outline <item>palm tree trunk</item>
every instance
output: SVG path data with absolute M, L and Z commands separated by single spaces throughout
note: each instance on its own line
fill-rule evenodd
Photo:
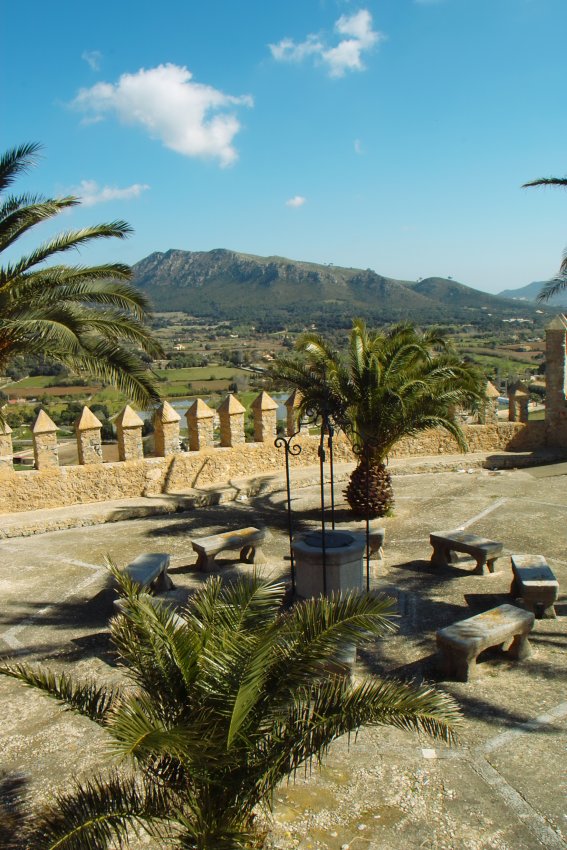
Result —
M 349 483 L 344 493 L 346 499 L 355 515 L 365 518 L 371 518 L 382 517 L 390 514 L 394 505 L 394 497 L 390 474 L 383 461 L 368 461 L 363 457 L 351 475 Z

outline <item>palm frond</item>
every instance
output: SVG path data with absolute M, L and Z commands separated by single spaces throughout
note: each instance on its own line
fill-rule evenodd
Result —
M 548 282 L 547 282 L 537 296 L 537 302 L 547 302 L 554 296 L 561 293 L 567 289 L 567 252 L 565 253 L 558 277 Z
M 115 343 L 100 338 L 92 347 L 77 354 L 69 354 L 61 353 L 58 359 L 76 372 L 85 372 L 107 383 L 112 384 L 140 407 L 159 402 L 161 397 L 158 380 L 136 354 Z
M 345 648 L 350 645 L 362 646 L 370 640 L 383 637 L 394 632 L 395 603 L 392 598 L 381 595 L 371 595 L 354 591 L 347 594 L 305 600 L 282 615 L 277 626 L 278 639 L 270 669 L 265 681 L 264 699 L 273 706 L 286 701 L 296 688 L 304 686 L 306 680 L 327 677 L 329 662 L 341 667 Z
M 171 805 L 166 793 L 156 785 L 142 784 L 134 778 L 113 773 L 107 778 L 95 777 L 84 783 L 76 786 L 71 793 L 57 795 L 53 804 L 37 813 L 27 835 L 27 846 L 36 850 L 104 850 L 110 847 L 123 847 L 127 845 L 129 828 L 142 828 L 159 841 L 160 834 L 166 834 L 167 821 L 171 815 Z
M 109 714 L 120 699 L 120 691 L 90 682 L 76 683 L 65 673 L 57 674 L 50 670 L 18 663 L 0 666 L 0 674 L 19 680 L 31 687 L 41 690 L 62 704 L 65 708 L 73 710 L 104 726 L 108 723 Z
M 57 199 L 43 199 L 36 196 L 22 196 L 15 198 L 9 198 L 0 209 L 0 250 L 5 250 L 35 225 L 59 214 L 64 210 L 79 204 L 79 199 L 71 196 Z
M 131 757 L 142 761 L 162 756 L 166 756 L 186 760 L 202 752 L 205 745 L 202 727 L 191 722 L 167 722 L 154 695 L 142 693 L 125 699 L 116 707 L 113 717 L 111 729 L 112 741 L 110 748 L 111 753 L 122 758 Z
M 549 177 L 547 178 L 539 178 L 532 181 L 523 184 L 522 188 L 538 186 L 550 186 L 548 185 L 567 187 L 567 177 L 561 178 Z
M 23 257 L 13 265 L 9 264 L 3 268 L 0 274 L 0 284 L 18 277 L 32 268 L 57 254 L 78 248 L 86 243 L 103 238 L 124 238 L 132 233 L 132 227 L 124 221 L 118 220 L 113 222 L 102 224 L 62 233 L 37 248 L 27 256 Z
M 16 179 L 20 175 L 27 172 L 29 168 L 35 165 L 42 147 L 39 143 L 26 143 L 9 150 L 0 157 L 0 192 L 4 192 Z
M 134 314 L 137 318 L 142 319 L 148 314 L 150 307 L 149 302 L 144 294 L 127 283 L 123 283 L 131 278 L 131 269 L 127 265 L 116 263 L 92 267 L 70 266 L 54 266 L 19 277 L 16 282 L 12 282 L 7 293 L 0 292 L 7 305 L 24 301 L 48 303 L 53 299 L 54 294 L 61 300 L 82 303 L 108 305 Z

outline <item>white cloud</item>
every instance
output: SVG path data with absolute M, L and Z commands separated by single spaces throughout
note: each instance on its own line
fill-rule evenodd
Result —
M 81 56 L 81 57 L 89 66 L 93 71 L 99 71 L 102 58 L 102 54 L 98 51 L 94 51 L 84 51 Z
M 81 198 L 81 201 L 84 206 L 90 206 L 114 200 L 130 200 L 139 197 L 142 193 L 150 188 L 147 184 L 134 184 L 128 187 L 122 188 L 106 186 L 100 187 L 94 180 L 83 180 L 71 193 Z
M 361 141 L 359 139 L 355 139 L 354 142 L 354 150 L 357 155 L 361 155 L 364 153 Z
M 168 148 L 185 156 L 217 159 L 223 167 L 237 160 L 237 153 L 233 145 L 234 137 L 240 129 L 240 124 L 230 107 L 254 105 L 251 96 L 230 96 L 210 86 L 194 82 L 189 69 L 171 64 L 165 64 L 148 70 L 142 69 L 132 74 L 123 74 L 116 83 L 101 82 L 90 88 L 81 89 L 71 105 L 87 114 L 90 120 L 114 113 L 124 124 L 142 126 L 152 138 L 158 139 Z
M 324 49 L 324 46 L 317 35 L 309 35 L 305 41 L 297 44 L 291 38 L 284 38 L 276 45 L 269 45 L 272 54 L 275 59 L 279 61 L 283 61 L 300 62 L 310 55 L 321 55 Z
M 296 195 L 285 202 L 286 206 L 296 208 L 303 206 L 306 202 L 306 198 L 302 196 Z
M 368 10 L 362 9 L 351 15 L 343 15 L 335 22 L 334 29 L 339 37 L 338 43 L 333 46 L 326 44 L 319 35 L 309 34 L 304 41 L 297 43 L 289 38 L 284 38 L 277 44 L 270 44 L 269 47 L 273 57 L 276 61 L 300 62 L 311 56 L 314 60 L 327 65 L 331 77 L 342 77 L 347 71 L 364 70 L 362 54 L 370 49 L 385 38 L 383 34 L 372 29 L 372 16 Z

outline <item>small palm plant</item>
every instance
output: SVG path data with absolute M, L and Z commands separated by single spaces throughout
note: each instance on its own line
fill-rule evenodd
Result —
M 124 598 L 125 613 L 111 621 L 111 636 L 127 676 L 123 687 L 109 688 L 93 683 L 75 683 L 67 676 L 19 664 L 4 666 L 0 672 L 41 689 L 67 707 L 89 717 L 109 733 L 114 753 L 128 768 L 89 780 L 34 815 L 18 845 L 26 850 L 80 850 L 121 846 L 133 826 L 151 832 L 154 846 L 213 850 L 259 847 L 263 841 L 254 821 L 258 806 L 269 810 L 275 787 L 300 766 L 321 760 L 334 739 L 365 724 L 390 725 L 450 741 L 459 715 L 454 700 L 429 686 L 373 679 L 355 682 L 340 673 L 345 644 L 367 642 L 392 632 L 393 600 L 362 593 L 309 600 L 283 611 L 284 586 L 255 576 L 240 579 L 229 587 L 214 576 L 196 593 L 180 616 L 138 591 L 114 570 Z
M 280 357 L 271 371 L 277 380 L 298 389 L 302 398 L 300 412 L 327 413 L 350 441 L 359 460 L 344 495 L 355 513 L 371 517 L 387 515 L 393 506 L 393 493 L 390 475 L 386 467 L 386 459 L 399 440 L 430 428 L 442 427 L 454 437 L 460 449 L 465 451 L 468 445 L 457 417 L 457 409 L 478 407 L 484 400 L 486 380 L 476 368 L 458 356 L 438 328 L 420 332 L 411 324 L 398 325 L 385 332 L 369 332 L 363 320 L 354 320 L 346 354 L 334 350 L 322 336 L 307 332 L 297 340 L 296 346 L 302 357 Z
M 161 355 L 161 348 L 145 323 L 149 313 L 149 305 L 145 297 L 130 284 L 131 269 L 122 263 L 112 263 L 95 266 L 45 265 L 52 258 L 101 239 L 123 239 L 133 231 L 125 221 L 115 221 L 62 233 L 40 245 L 24 257 L 0 265 L 0 373 L 18 355 L 41 354 L 67 366 L 77 373 L 85 372 L 107 382 L 114 384 L 136 403 L 144 405 L 159 399 L 156 380 L 139 355 L 140 350 L 154 357 Z M 14 250 L 14 244 L 36 226 L 80 204 L 78 197 L 44 198 L 33 195 L 6 196 L 5 192 L 19 176 L 35 164 L 40 145 L 26 144 L 8 151 L 0 159 L 0 253 Z

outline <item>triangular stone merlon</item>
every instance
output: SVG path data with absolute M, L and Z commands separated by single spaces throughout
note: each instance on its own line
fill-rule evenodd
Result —
M 102 424 L 99 419 L 95 416 L 89 408 L 85 406 L 81 414 L 76 423 L 76 429 L 79 431 L 100 429 L 102 428 Z
M 139 415 L 127 404 L 115 420 L 115 425 L 124 429 L 131 428 L 141 428 L 143 425 L 143 421 Z
M 180 421 L 181 417 L 168 401 L 164 401 L 156 410 L 155 415 L 156 422 L 164 424 L 169 424 Z
M 191 418 L 196 419 L 209 419 L 215 416 L 216 411 L 207 405 L 202 399 L 198 398 L 193 403 L 187 410 L 185 415 L 187 419 Z
M 232 415 L 245 413 L 245 408 L 236 397 L 235 395 L 229 394 L 224 399 L 216 411 L 221 415 L 225 414 Z
M 59 428 L 51 419 L 44 410 L 40 410 L 34 423 L 31 430 L 34 435 L 45 433 L 55 433 Z
M 279 405 L 266 391 L 262 391 L 254 400 L 251 405 L 251 407 L 254 412 L 259 411 L 268 411 L 277 410 Z

